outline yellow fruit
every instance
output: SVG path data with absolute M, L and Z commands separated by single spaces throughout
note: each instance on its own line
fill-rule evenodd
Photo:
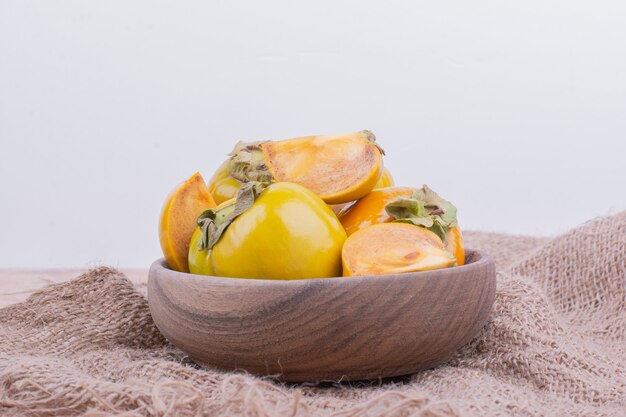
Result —
M 170 193 L 163 206 L 160 217 L 159 234 L 161 247 L 168 264 L 172 269 L 183 272 L 188 272 L 188 266 L 187 257 L 190 238 L 197 227 L 196 220 L 201 213 L 210 208 L 215 207 L 215 203 L 208 190 L 203 178 L 199 173 L 195 173 L 187 180 L 179 185 Z
M 189 272 L 193 274 L 216 276 L 215 272 L 213 268 L 212 259 L 212 254 L 211 250 L 198 250 L 199 245 L 202 237 L 202 231 L 198 226 L 192 236 L 189 246 L 188 256 Z
M 230 160 L 226 160 L 212 176 L 208 183 L 208 189 L 215 201 L 218 205 L 225 201 L 235 198 L 240 187 L 241 183 L 229 175 L 229 168 Z
M 200 245 L 205 234 L 200 227 L 194 232 L 189 251 L 190 269 L 192 273 L 230 277 L 268 279 L 295 279 L 332 277 L 341 275 L 341 250 L 346 237 L 345 231 L 334 214 L 320 198 L 306 188 L 293 183 L 278 182 L 270 185 L 258 194 L 255 201 L 241 214 L 232 220 L 226 220 L 227 228 L 215 239 L 208 239 L 206 248 Z M 207 222 L 216 227 L 222 224 L 220 219 L 229 219 L 235 206 L 229 203 L 220 209 L 211 212 L 209 217 L 217 219 Z
M 342 253 L 343 275 L 350 276 L 377 275 L 421 271 L 450 267 L 455 264 L 455 258 L 445 250 L 442 240 L 435 234 L 427 229 L 410 224 L 402 223 L 382 223 L 367 227 L 352 234 L 346 241 L 343 247 Z
M 387 168 L 384 168 L 383 172 L 380 178 L 376 184 L 374 188 L 375 189 L 390 187 L 394 186 L 395 184 L 394 180 L 390 172 Z

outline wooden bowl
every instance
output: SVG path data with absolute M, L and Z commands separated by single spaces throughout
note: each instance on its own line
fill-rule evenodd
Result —
M 474 338 L 487 321 L 494 301 L 496 284 L 494 261 L 482 252 L 468 251 L 465 266 L 431 271 L 391 275 L 283 281 L 227 278 L 180 273 L 169 269 L 164 259 L 153 262 L 149 274 L 148 297 L 151 313 L 157 326 L 167 339 L 184 351 L 198 364 L 228 370 L 242 369 L 260 375 L 273 375 L 285 381 L 360 380 L 404 375 L 443 363 L 460 347 Z

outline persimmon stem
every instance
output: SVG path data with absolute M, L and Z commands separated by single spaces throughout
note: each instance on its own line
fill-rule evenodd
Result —
M 438 235 L 445 244 L 446 240 L 446 235 L 449 229 L 457 224 L 456 211 L 456 207 L 446 200 L 441 197 L 427 186 L 423 185 L 409 198 L 402 197 L 392 202 L 385 207 L 386 212 L 398 222 L 405 223 L 410 223 L 427 229 Z
M 234 178 L 243 183 L 252 182 L 269 182 L 273 181 L 273 177 L 267 164 L 261 146 L 263 142 L 253 142 L 251 143 L 239 142 L 234 149 L 229 155 L 231 157 L 229 165 L 229 175 Z
M 235 202 L 219 209 L 208 209 L 199 216 L 197 220 L 197 225 L 202 229 L 202 235 L 198 246 L 199 250 L 210 250 L 219 240 L 222 235 L 233 221 L 242 214 L 246 212 L 254 203 L 258 197 L 270 184 L 265 182 L 253 182 L 251 181 L 243 184 L 238 193 Z

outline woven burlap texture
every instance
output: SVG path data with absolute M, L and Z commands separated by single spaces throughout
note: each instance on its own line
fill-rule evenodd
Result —
M 595 220 L 552 240 L 474 232 L 465 234 L 468 246 L 491 252 L 498 265 L 498 289 L 491 321 L 478 338 L 463 348 L 444 366 L 402 378 L 358 384 L 286 385 L 240 373 L 230 373 L 196 367 L 186 356 L 163 338 L 153 324 L 144 295 L 116 270 L 105 267 L 94 269 L 70 282 L 54 285 L 31 296 L 26 302 L 0 309 L 0 416 L 28 415 L 209 416 L 466 416 L 523 415 L 535 416 L 626 416 L 624 354 L 626 259 L 626 211 L 613 216 Z

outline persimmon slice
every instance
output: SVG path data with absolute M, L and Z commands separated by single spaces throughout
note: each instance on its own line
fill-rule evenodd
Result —
M 346 203 L 361 198 L 374 188 L 383 173 L 382 151 L 375 143 L 375 136 L 369 130 L 346 134 L 315 136 L 309 136 L 279 141 L 270 141 L 252 144 L 240 144 L 231 155 L 231 176 L 241 181 L 262 181 L 293 182 L 308 188 L 329 204 L 337 204 Z
M 215 207 L 215 203 L 200 173 L 196 173 L 176 187 L 167 198 L 161 211 L 159 229 L 160 244 L 164 255 L 170 267 L 175 270 L 183 272 L 189 272 L 188 261 L 189 243 L 197 225 L 196 221 L 199 215 L 209 208 Z
M 404 223 L 383 223 L 366 227 L 352 234 L 345 242 L 342 252 L 343 276 L 379 275 L 439 269 L 454 266 L 455 258 L 445 250 L 442 240 L 434 233 L 422 227 Z

